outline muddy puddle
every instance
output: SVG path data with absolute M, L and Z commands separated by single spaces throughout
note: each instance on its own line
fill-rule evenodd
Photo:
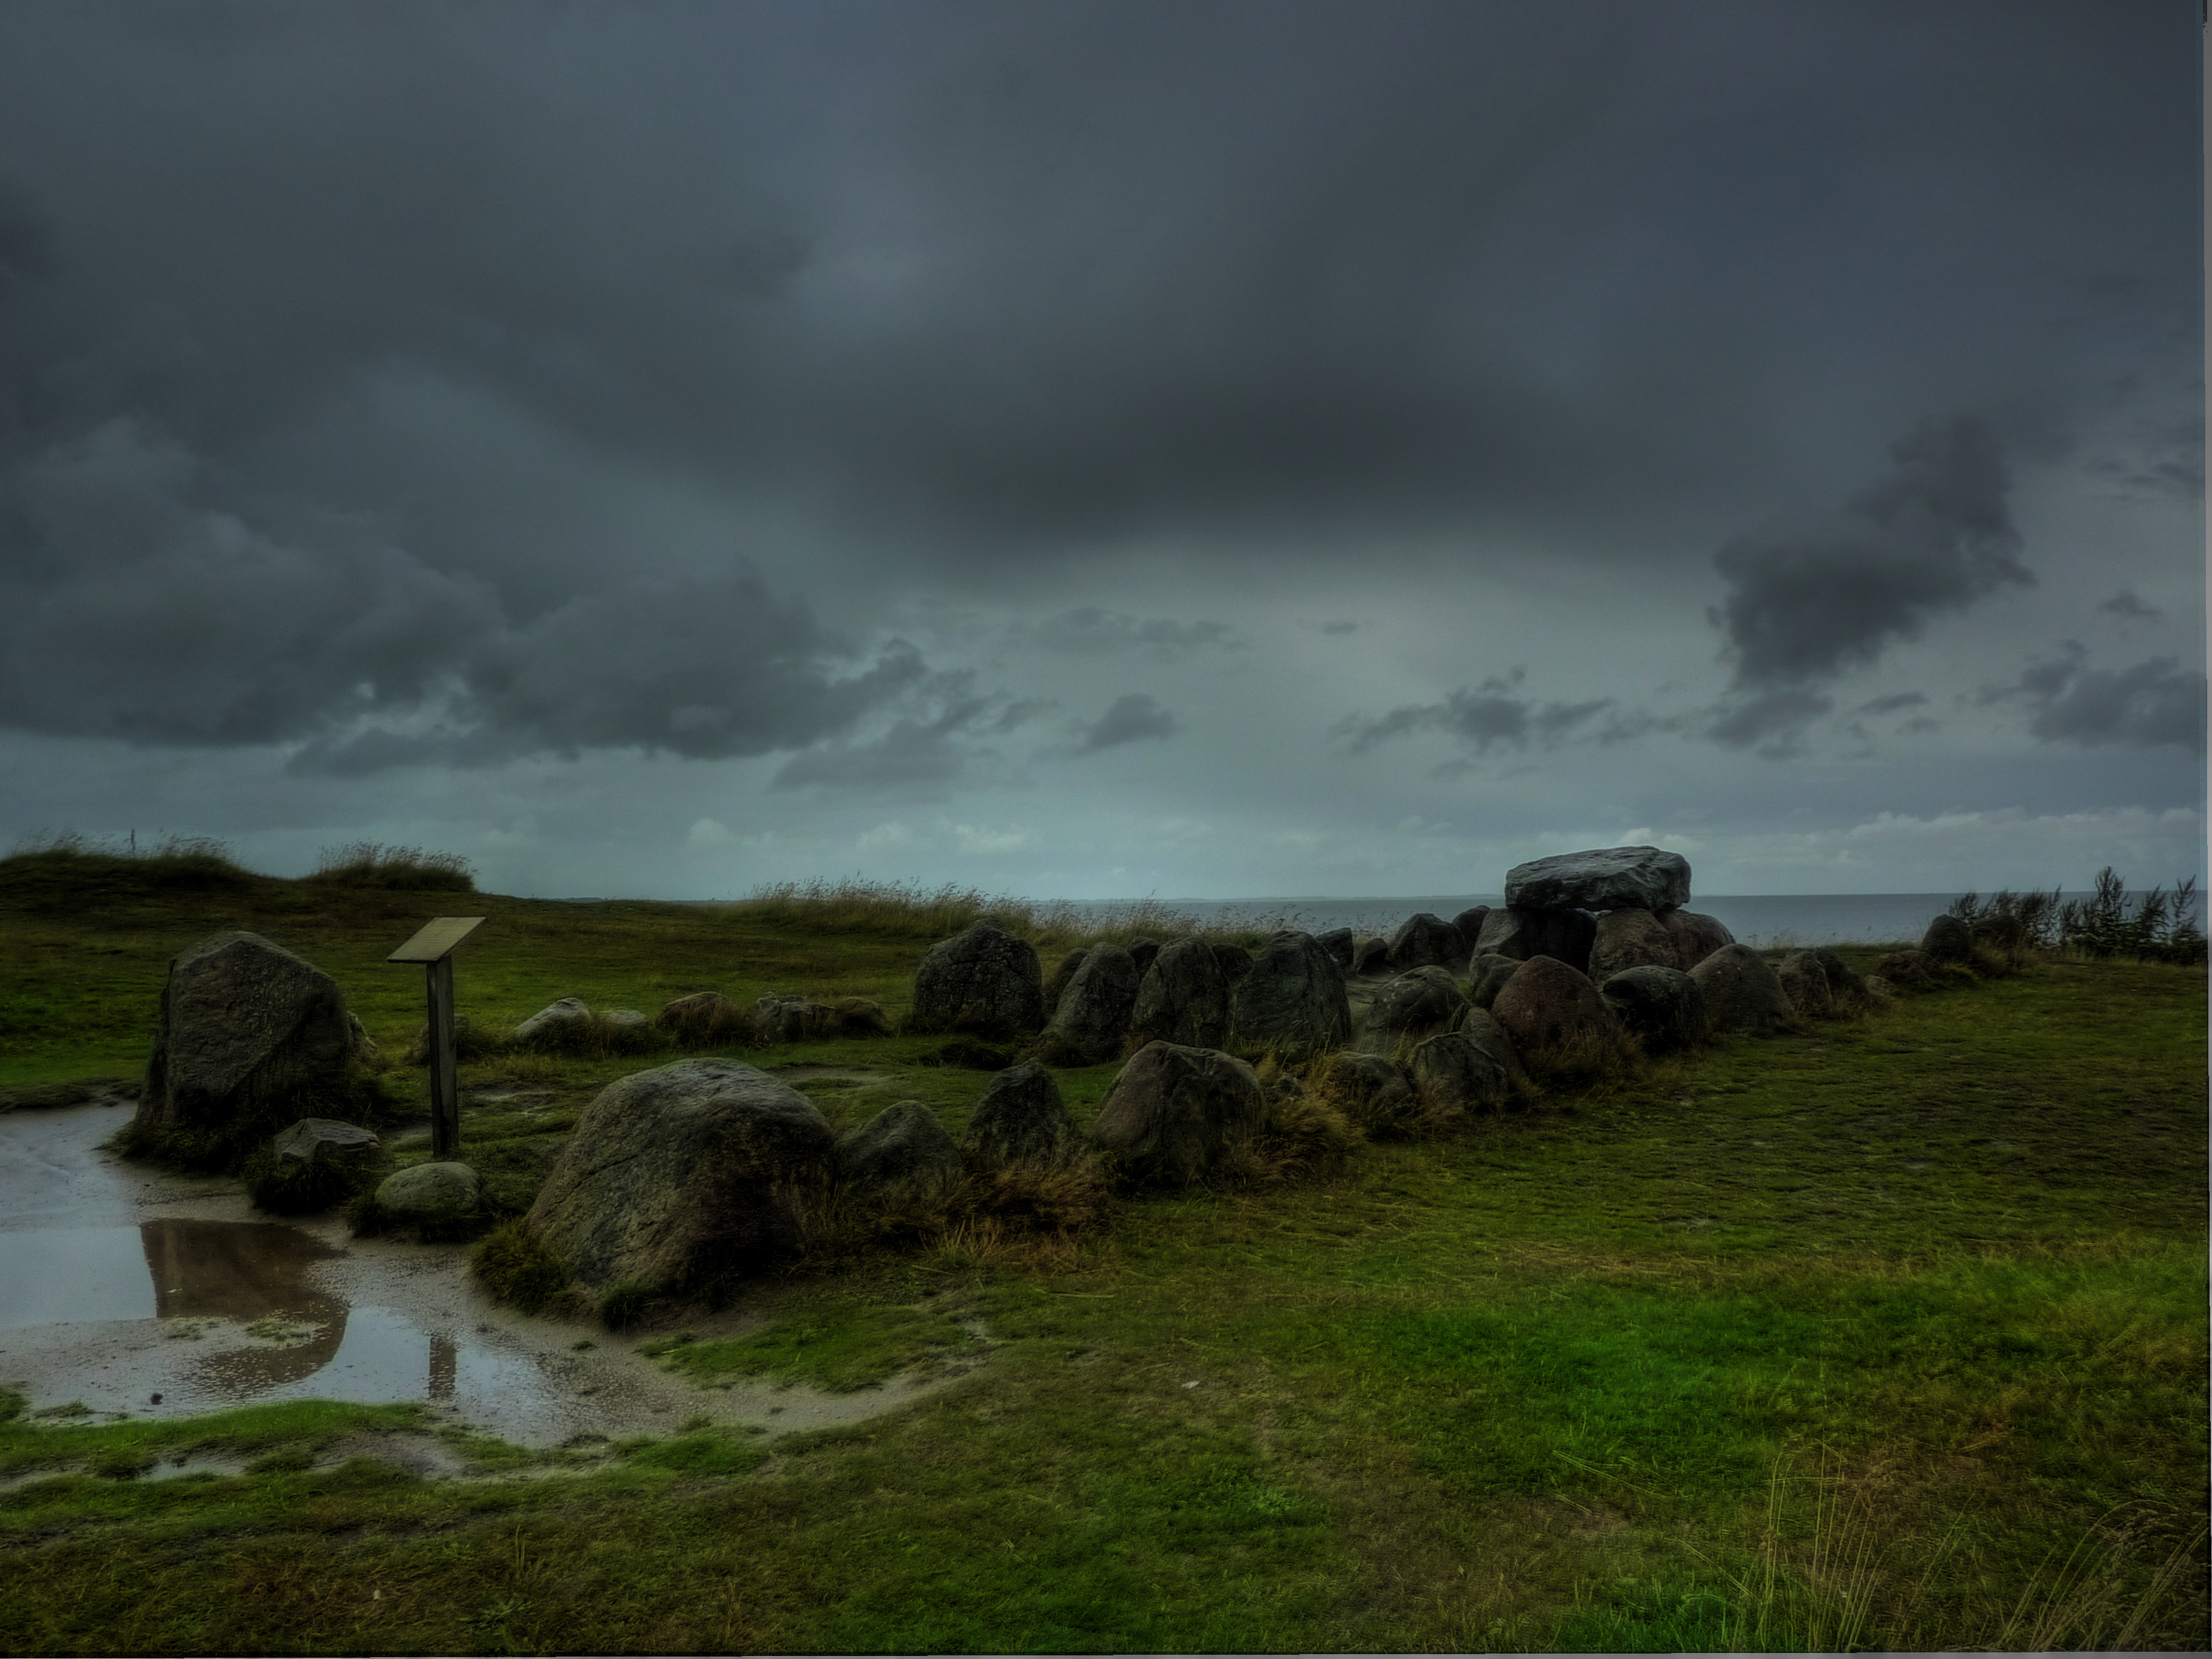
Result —
M 0 1114 L 0 1382 L 26 1394 L 34 1413 L 80 1403 L 94 1417 L 181 1417 L 253 1403 L 313 1398 L 359 1403 L 425 1401 L 453 1421 L 521 1445 L 550 1446 L 582 1436 L 623 1437 L 670 1430 L 697 1417 L 781 1433 L 872 1416 L 948 1386 L 954 1376 L 897 1380 L 883 1389 L 837 1396 L 763 1383 L 701 1391 L 630 1351 L 635 1344 L 592 1326 L 523 1318 L 489 1302 L 467 1276 L 466 1248 L 352 1239 L 335 1216 L 275 1223 L 254 1212 L 233 1180 L 177 1176 L 112 1158 L 98 1146 L 130 1117 L 128 1105 Z M 738 1309 L 694 1327 L 702 1335 L 738 1334 L 757 1322 Z

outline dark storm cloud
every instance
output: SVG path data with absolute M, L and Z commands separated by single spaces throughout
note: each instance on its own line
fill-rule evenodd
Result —
M 1089 754 L 1134 741 L 1166 738 L 1182 728 L 1171 713 L 1149 695 L 1136 693 L 1120 696 L 1098 720 L 1082 729 L 1076 753 Z
M 815 787 L 864 790 L 948 785 L 965 775 L 982 750 L 979 742 L 1013 731 L 1053 705 L 1047 701 L 976 693 L 972 673 L 938 675 L 918 699 L 939 704 L 935 714 L 898 717 L 881 737 L 867 742 L 824 744 L 794 756 L 775 773 L 770 787 L 779 789 Z
M 1894 471 L 1832 515 L 1736 538 L 1721 549 L 1713 562 L 1732 591 L 1711 619 L 1725 631 L 1734 665 L 1732 694 L 1710 729 L 1715 740 L 1737 747 L 1785 735 L 1828 708 L 1816 687 L 1875 660 L 1893 644 L 1918 636 L 1933 616 L 1962 609 L 2003 586 L 2032 584 L 2033 577 L 2017 560 L 2021 541 L 2008 507 L 2008 473 L 1996 439 L 1984 422 L 1963 417 L 1924 424 L 1891 447 Z
M 2030 730 L 2041 740 L 2079 745 L 2178 746 L 2202 752 L 2205 747 L 2206 677 L 2200 672 L 2183 669 L 2172 656 L 2154 657 L 2120 671 L 2089 668 L 2087 648 L 2080 641 L 2068 641 L 2055 659 L 2032 665 L 2011 684 L 1986 690 L 1982 702 L 2020 701 L 2028 708 Z
M 849 740 L 830 769 L 943 766 L 966 738 L 897 706 L 930 672 L 909 650 L 854 658 L 801 601 L 828 548 L 860 592 L 1060 574 L 1111 540 L 1188 532 L 1200 558 L 1243 535 L 1285 586 L 1353 544 L 1387 576 L 1391 530 L 1533 526 L 1569 558 L 1636 560 L 1784 466 L 1821 477 L 1837 437 L 1930 408 L 2007 408 L 2015 426 L 2062 426 L 2088 359 L 2134 348 L 2053 331 L 2063 307 L 2197 335 L 2196 78 L 2179 12 L 2084 8 L 1411 3 L 616 5 L 70 3 L 0 7 L 0 720 L 33 730 L 185 744 L 313 740 L 301 764 L 335 769 L 630 745 L 715 757 Z M 1928 480 L 1841 514 L 1841 542 L 1739 544 L 1728 613 L 1747 720 L 2008 575 Z M 793 531 L 750 550 L 774 580 L 726 577 L 720 556 L 625 542 L 570 506 L 569 491 L 630 477 L 676 483 Z M 1234 642 L 1224 624 L 1098 611 L 1060 618 L 1063 647 L 1185 653 Z M 1809 592 L 1850 564 L 1885 598 L 1832 626 Z M 1478 745 L 1500 714 L 1465 690 L 1425 720 Z M 908 721 L 905 737 L 855 738 L 866 714 Z
M 1352 753 L 1361 753 L 1394 738 L 1422 732 L 1443 731 L 1478 755 L 1500 744 L 1524 750 L 1531 745 L 1553 746 L 1613 705 L 1610 697 L 1575 703 L 1554 702 L 1538 704 L 1512 695 L 1526 672 L 1517 667 L 1504 677 L 1492 676 L 1474 689 L 1458 688 L 1437 703 L 1400 706 L 1378 717 L 1349 716 L 1329 733 Z
M 2159 609 L 2148 605 L 2131 590 L 2124 588 L 2100 604 L 2097 608 L 2100 611 L 2131 620 L 2156 620 L 2165 614 Z
M 1860 715 L 1891 713 L 1903 708 L 1925 706 L 1930 701 L 1925 694 L 1916 690 L 1877 697 L 1856 707 L 1851 712 Z

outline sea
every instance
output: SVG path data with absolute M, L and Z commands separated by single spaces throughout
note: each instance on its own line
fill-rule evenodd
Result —
M 1687 908 L 1717 918 L 1739 942 L 1756 946 L 1886 943 L 1917 944 L 1932 918 L 1949 908 L 1958 893 L 1841 895 L 1695 896 Z M 1143 902 L 1206 922 L 1218 921 L 1261 928 L 1294 927 L 1315 933 L 1341 927 L 1386 936 L 1409 915 L 1425 911 L 1447 921 L 1476 905 L 1503 906 L 1502 893 L 1364 898 L 1304 897 L 1231 900 L 1069 901 L 1068 908 L 1085 915 L 1123 913 Z

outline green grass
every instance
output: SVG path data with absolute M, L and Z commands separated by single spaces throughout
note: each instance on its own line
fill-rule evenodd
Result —
M 747 1377 L 852 1394 L 899 1373 L 980 1364 L 895 1414 L 780 1438 L 702 1426 L 595 1450 L 464 1447 L 478 1467 L 528 1472 L 527 1481 L 422 1482 L 366 1462 L 324 1467 L 341 1432 L 408 1432 L 406 1408 L 272 1406 L 188 1423 L 0 1420 L 0 1649 L 32 1651 L 1271 1650 L 2206 1645 L 2206 975 L 2173 965 L 2045 962 L 1770 1041 L 1737 1041 L 1421 1141 L 1360 1146 L 1334 1178 L 1127 1199 L 1105 1229 L 1056 1254 L 997 1249 L 973 1237 L 799 1265 L 746 1293 L 744 1334 L 684 1342 L 678 1310 L 645 1357 L 711 1390 Z M 0 974 L 52 1010 L 24 1081 L 131 1071 L 144 1056 L 123 1033 L 169 951 L 216 926 L 258 926 L 335 972 L 388 1049 L 411 1031 L 420 982 L 378 958 L 440 903 L 434 896 L 136 889 L 68 913 L 21 893 L 0 861 Z M 659 987 L 872 996 L 896 1012 L 927 936 L 886 927 L 814 927 L 793 895 L 763 910 L 468 900 L 494 920 L 460 974 L 464 1006 L 501 1020 L 566 994 L 647 1008 Z M 464 1088 L 530 1091 L 464 1113 L 465 1152 L 507 1204 L 524 1203 L 596 1090 L 652 1060 L 511 1056 L 464 1067 Z M 922 1064 L 941 1041 L 888 1036 L 754 1050 L 751 1063 L 836 1067 L 794 1081 L 842 1126 L 906 1097 L 929 1101 L 958 1134 L 989 1076 Z M 255 1469 L 199 1480 L 149 1478 L 194 1435 Z M 1091 1121 L 1115 1066 L 1058 1074 L 1078 1122 Z

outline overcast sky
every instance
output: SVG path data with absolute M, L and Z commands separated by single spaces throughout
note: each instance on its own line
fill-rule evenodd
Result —
M 1745 0 L 957 3 L 169 3 L 21 0 L 0 9 L 0 833 L 208 834 L 280 874 L 360 838 L 459 852 L 499 891 L 701 897 L 849 872 L 1042 896 L 1355 896 L 1496 891 L 1510 864 L 1574 848 L 1648 841 L 1683 852 L 1705 893 L 1910 891 L 2172 879 L 2203 864 L 2205 641 L 2199 22 L 2194 0 Z

